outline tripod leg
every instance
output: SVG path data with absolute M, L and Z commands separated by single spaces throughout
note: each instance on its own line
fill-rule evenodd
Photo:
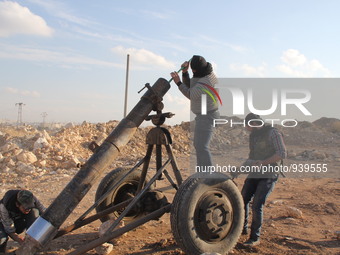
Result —
M 171 160 L 171 163 L 173 170 L 178 186 L 180 186 L 182 184 L 183 180 L 180 172 L 178 168 L 176 159 L 174 155 L 173 154 L 172 149 L 170 144 L 166 144 L 168 145 L 165 145 L 168 155 Z
M 163 145 L 157 144 L 156 147 L 156 166 L 157 172 L 162 166 L 162 148 L 161 146 Z M 161 174 L 158 180 L 161 180 L 162 179 L 162 175 Z
M 138 183 L 138 188 L 136 194 L 137 194 L 142 190 L 147 173 L 151 157 L 153 149 L 153 145 L 151 144 L 149 144 L 147 150 L 146 157 L 145 155 L 145 160 L 143 166 L 142 172 L 139 184 Z
M 174 189 L 178 190 L 178 186 L 177 185 L 173 180 L 171 176 L 169 174 L 167 170 L 164 170 L 163 172 L 165 176 L 170 183 L 171 185 Z

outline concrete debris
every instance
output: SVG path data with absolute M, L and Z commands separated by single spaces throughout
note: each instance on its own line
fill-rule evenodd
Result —
M 103 244 L 95 248 L 96 253 L 100 255 L 105 255 L 110 254 L 113 250 L 113 246 L 114 248 L 113 244 L 107 243 L 103 243 Z
M 297 208 L 288 206 L 286 208 L 286 215 L 284 216 L 289 217 L 291 217 L 297 219 L 301 219 L 303 218 L 303 214 L 301 210 Z
M 72 123 L 67 123 L 65 126 L 65 128 L 73 128 L 76 126 Z
M 36 151 L 37 149 L 48 148 L 50 145 L 46 138 L 45 137 L 41 137 L 39 138 L 35 141 L 33 146 L 33 150 Z M 50 137 L 50 142 L 52 142 L 51 138 Z
M 9 142 L 4 145 L 0 147 L 0 152 L 5 153 L 11 152 L 12 151 L 16 149 L 19 149 L 19 146 L 18 145 L 14 143 Z
M 115 219 L 112 219 L 108 220 L 102 223 L 99 229 L 99 235 L 100 237 L 103 236 L 112 225 L 115 221 Z M 124 221 L 121 221 L 115 229 L 118 229 L 125 226 Z M 127 236 L 127 233 L 124 233 L 123 236 Z
M 30 164 L 32 164 L 36 162 L 37 161 L 37 157 L 36 156 L 33 152 L 27 151 L 23 151 L 18 155 L 16 156 L 17 160 L 23 163 Z
M 283 205 L 284 203 L 284 201 L 282 200 L 274 200 L 268 203 L 271 205 Z

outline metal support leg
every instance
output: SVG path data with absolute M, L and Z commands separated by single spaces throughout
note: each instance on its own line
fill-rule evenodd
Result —
M 164 213 L 169 212 L 171 208 L 171 204 L 168 205 L 157 210 L 136 221 L 129 224 L 97 239 L 87 244 L 81 248 L 70 253 L 67 255 L 79 255 L 84 254 L 88 251 L 96 247 L 117 237 L 151 220 L 160 218 Z
M 171 159 L 171 163 L 173 170 L 178 186 L 180 186 L 182 184 L 183 180 L 181 174 L 179 170 L 175 156 L 173 154 L 172 148 L 170 144 L 166 144 L 168 145 L 165 145 L 166 149 L 170 159 Z
M 151 157 L 153 149 L 153 145 L 148 145 L 147 152 L 145 158 L 141 175 L 140 181 L 138 185 L 138 187 L 136 193 L 137 194 L 142 190 L 147 173 Z

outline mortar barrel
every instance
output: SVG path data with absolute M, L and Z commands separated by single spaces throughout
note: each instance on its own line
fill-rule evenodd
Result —
M 160 77 L 152 87 L 152 89 L 147 91 L 136 105 L 130 112 L 117 126 L 99 147 L 96 151 L 82 167 L 79 171 L 56 198 L 53 202 L 47 209 L 41 217 L 49 224 L 53 226 L 57 230 L 72 212 L 105 170 L 109 167 L 119 154 L 120 150 L 128 143 L 140 125 L 152 110 L 157 98 L 162 98 L 170 88 L 170 83 L 166 80 Z M 33 234 L 40 231 L 36 230 L 42 226 L 33 224 L 27 232 L 30 237 L 34 239 L 42 246 L 52 240 L 57 231 L 50 231 L 45 235 L 39 233 L 39 236 L 44 236 L 44 240 L 36 240 Z M 33 254 L 37 247 L 32 242 L 28 241 L 21 246 L 18 254 L 27 255 Z

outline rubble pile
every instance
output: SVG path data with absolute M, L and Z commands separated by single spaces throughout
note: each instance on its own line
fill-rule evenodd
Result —
M 72 174 L 77 171 L 80 166 L 86 162 L 93 153 L 88 147 L 93 142 L 100 145 L 118 124 L 118 121 L 111 121 L 107 123 L 92 124 L 85 122 L 79 125 L 68 124 L 58 131 L 48 131 L 44 130 L 40 131 L 30 126 L 17 128 L 13 127 L 0 127 L 0 167 L 1 181 L 7 183 L 19 176 L 40 176 L 45 174 L 64 173 Z M 146 134 L 152 127 L 146 127 L 144 128 L 139 128 L 134 136 L 124 148 L 112 167 L 133 165 L 146 154 Z M 189 155 L 189 136 L 188 125 L 183 124 L 174 126 L 167 127 L 171 132 L 173 140 L 173 150 L 175 155 Z
M 323 118 L 320 119 L 313 122 L 300 121 L 296 127 L 284 127 L 280 125 L 274 125 L 283 136 L 288 152 L 289 159 L 300 160 L 340 161 L 340 154 L 338 149 L 340 146 L 340 120 L 332 118 Z M 249 137 L 249 132 L 240 124 L 232 126 L 225 124 L 216 126 L 218 127 L 214 129 L 214 134 L 211 143 L 211 149 L 217 151 L 221 151 L 243 146 L 248 147 Z M 242 120 L 236 117 L 232 117 L 234 122 L 242 123 Z
M 94 140 L 99 146 L 117 125 L 118 121 L 96 124 L 84 122 L 80 125 L 68 124 L 57 130 L 39 130 L 30 126 L 19 127 L 0 126 L 0 166 L 1 182 L 9 182 L 19 176 L 40 176 L 45 174 L 64 173 L 72 174 L 78 170 L 77 168 L 84 164 L 93 153 L 88 147 Z M 312 159 L 340 161 L 340 156 L 337 150 L 320 151 L 319 148 L 338 148 L 340 144 L 340 132 L 336 128 L 340 120 L 330 122 L 328 118 L 322 118 L 314 123 L 302 122 L 297 128 L 289 128 L 277 127 L 283 132 L 290 158 L 300 160 L 308 160 Z M 241 146 L 248 146 L 248 139 L 249 133 L 240 125 L 231 126 L 227 125 L 220 125 L 214 129 L 214 133 L 211 143 L 211 149 L 216 151 Z M 139 129 L 115 161 L 111 168 L 122 166 L 132 166 L 146 154 L 146 134 L 153 127 L 144 127 Z M 193 128 L 193 123 L 183 121 L 181 125 L 167 126 L 172 136 L 173 142 L 172 146 L 175 156 L 188 156 L 193 151 L 190 132 Z M 290 149 L 293 145 L 299 149 Z M 332 124 L 330 129 L 328 123 Z

